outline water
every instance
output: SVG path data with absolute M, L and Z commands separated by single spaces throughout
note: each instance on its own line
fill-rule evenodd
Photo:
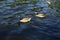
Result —
M 60 15 L 59 17 L 60 13 L 59 15 L 60 12 L 57 12 L 55 8 L 50 8 L 48 3 L 44 0 L 45 1 L 39 0 L 34 0 L 36 1 L 32 0 L 25 0 L 27 1 L 22 0 L 18 1 L 20 0 L 8 0 L 4 1 L 1 1 L 0 4 L 0 27 L 1 31 L 0 29 L 0 34 L 2 38 L 6 38 L 3 40 L 9 40 L 11 38 L 11 40 L 13 40 L 15 38 L 14 36 L 18 37 L 16 39 L 29 40 L 58 40 L 58 39 L 60 36 L 60 30 L 59 32 L 60 28 Z M 26 23 L 20 23 L 20 19 L 21 19 L 25 17 L 30 15 L 32 18 L 32 20 L 28 23 L 24 24 Z M 46 18 L 42 19 L 39 18 L 34 16 L 36 11 L 38 13 L 42 13 L 46 14 Z M 58 37 L 55 39 L 53 38 Z M 20 35 L 19 37 L 17 36 Z M 13 36 L 14 38 L 12 39 Z M 3 35 L 4 33 L 4 37 Z M 24 39 L 23 38 L 24 35 Z

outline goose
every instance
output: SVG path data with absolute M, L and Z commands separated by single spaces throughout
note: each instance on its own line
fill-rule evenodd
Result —
M 47 17 L 46 16 L 45 14 L 41 13 L 39 14 L 37 14 L 36 17 L 43 18 Z
M 30 18 L 24 18 L 19 21 L 25 23 L 26 23 L 30 21 L 32 19 Z

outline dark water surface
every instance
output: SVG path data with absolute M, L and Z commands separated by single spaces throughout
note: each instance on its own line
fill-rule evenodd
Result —
M 1 38 L 0 39 L 3 40 L 60 40 L 60 12 L 55 11 L 58 9 L 54 8 L 50 8 L 48 3 L 46 2 L 48 1 L 44 1 L 40 0 L 42 1 L 38 0 L 9 0 L 3 1 L 5 0 L 0 0 L 0 34 Z M 30 15 L 32 18 L 32 20 L 28 23 L 24 24 L 26 23 L 22 23 L 18 22 L 21 21 L 19 20 L 25 17 L 29 17 Z M 38 13 L 42 13 L 46 14 L 46 18 L 41 19 L 34 16 L 36 12 Z

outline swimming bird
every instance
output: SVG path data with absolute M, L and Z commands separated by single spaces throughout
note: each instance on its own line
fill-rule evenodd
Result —
M 46 16 L 45 14 L 41 13 L 39 14 L 37 14 L 36 17 L 43 18 L 47 17 Z
M 51 4 L 51 1 L 50 0 L 46 2 L 49 4 Z
M 30 21 L 32 19 L 30 18 L 24 18 L 19 21 L 25 23 L 26 23 Z

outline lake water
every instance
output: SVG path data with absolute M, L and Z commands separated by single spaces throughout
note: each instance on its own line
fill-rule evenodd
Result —
M 8 0 L 4 1 L 4 0 L 3 1 L 1 0 L 0 3 L 0 30 L 1 28 L 0 32 L 2 32 L 0 34 L 2 38 L 6 38 L 3 40 L 10 40 L 11 37 L 11 40 L 14 40 L 15 36 L 18 37 L 15 39 L 29 40 L 45 40 L 43 39 L 48 40 L 55 40 L 54 38 L 57 37 L 57 39 L 56 40 L 58 40 L 58 39 L 60 36 L 60 30 L 59 32 L 60 28 L 60 13 L 59 15 L 60 12 L 55 11 L 58 9 L 54 8 L 50 8 L 49 5 L 46 0 Z M 20 19 L 27 17 L 30 17 L 28 16 L 32 17 L 32 20 L 28 23 L 22 23 L 21 24 Z M 42 18 L 35 17 L 35 13 L 39 13 L 37 14 L 42 13 L 44 13 L 46 16 L 46 18 L 40 19 Z M 20 35 L 19 37 L 17 36 Z M 53 38 L 51 37 L 55 37 Z

